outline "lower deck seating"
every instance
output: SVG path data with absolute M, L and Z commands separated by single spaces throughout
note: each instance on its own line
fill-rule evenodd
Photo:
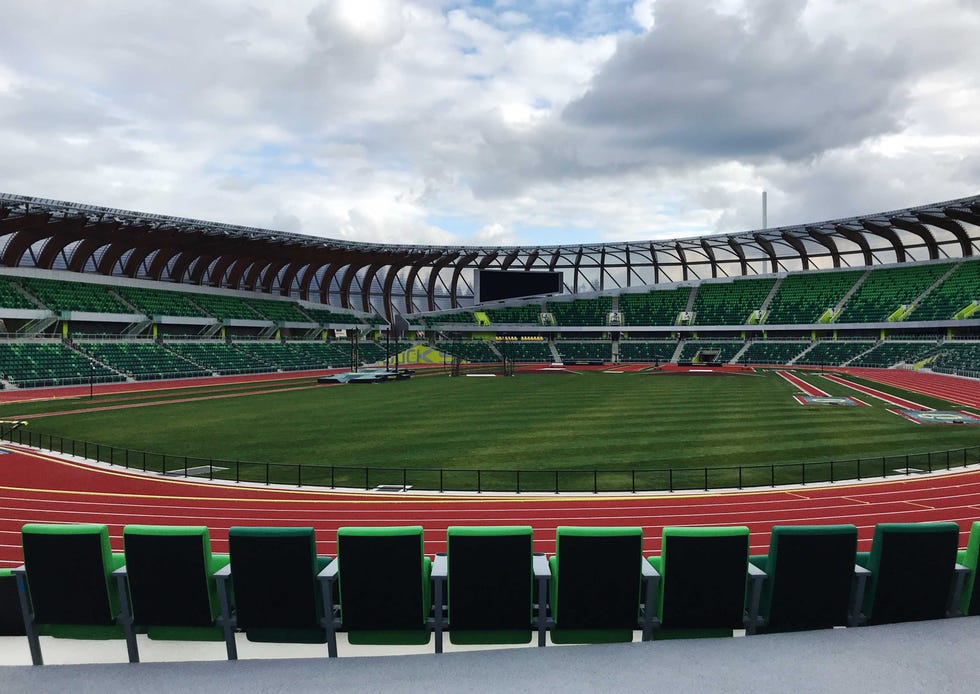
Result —
M 117 341 L 101 343 L 79 343 L 79 348 L 103 363 L 137 380 L 148 380 L 208 376 L 209 372 L 178 356 L 158 344 L 144 341 L 136 342 Z
M 932 353 L 937 355 L 934 361 L 930 364 L 931 368 L 942 370 L 948 373 L 961 374 L 965 375 L 980 372 L 980 342 L 959 342 L 947 341 L 935 348 Z
M 575 361 L 607 362 L 612 360 L 612 347 L 610 342 L 606 341 L 577 342 L 569 341 L 560 341 L 555 344 L 559 354 L 564 362 Z
M 829 340 L 819 342 L 794 363 L 798 365 L 842 365 L 872 347 L 874 343 L 870 341 L 844 341 Z
M 708 362 L 719 363 L 728 363 L 742 347 L 743 342 L 732 342 L 710 341 L 690 340 L 685 343 L 679 356 L 679 361 L 690 361 L 695 360 L 704 363 Z M 712 360 L 712 353 L 715 353 Z
M 787 342 L 762 340 L 754 342 L 738 357 L 738 363 L 753 364 L 786 364 L 809 346 L 810 342 Z
M 675 352 L 677 345 L 676 341 L 619 341 L 619 361 L 624 362 L 669 362 Z
M 914 342 L 882 341 L 869 351 L 865 352 L 849 363 L 849 366 L 874 367 L 889 367 L 903 362 L 908 363 L 914 362 L 936 345 L 932 342 Z
M 2 342 L 0 346 L 0 377 L 24 387 L 56 386 L 94 382 L 101 383 L 125 380 L 125 377 L 115 372 L 58 342 L 35 343 L 13 342 Z
M 436 349 L 444 353 L 470 362 L 479 363 L 486 363 L 499 362 L 501 358 L 493 349 L 487 341 L 483 340 L 467 340 L 469 341 L 446 342 L 440 342 L 436 343 Z
M 506 359 L 518 362 L 552 362 L 554 357 L 547 342 L 541 341 L 514 341 L 506 340 L 498 343 L 497 348 Z
M 181 357 L 218 374 L 254 373 L 268 370 L 268 365 L 251 355 L 230 345 L 220 342 L 174 342 L 168 343 L 167 347 Z

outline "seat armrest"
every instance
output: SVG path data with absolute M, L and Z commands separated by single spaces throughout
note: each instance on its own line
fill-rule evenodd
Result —
M 950 599 L 946 613 L 947 616 L 961 616 L 960 604 L 964 586 L 967 576 L 972 572 L 970 568 L 960 563 L 956 563 L 954 566 L 953 589 L 951 590 Z
M 11 571 L 12 575 L 16 576 L 19 575 L 23 576 L 26 575 L 26 565 L 22 565 L 12 568 Z
M 532 558 L 532 567 L 535 579 L 551 579 L 551 570 L 546 556 L 542 554 L 535 554 Z
M 213 573 L 212 576 L 217 579 L 221 579 L 225 580 L 231 577 L 231 567 L 230 562 Z
M 120 578 L 124 578 L 128 577 L 128 571 L 126 565 L 124 565 L 111 572 L 112 576 L 118 579 Z
M 751 562 L 747 563 L 747 577 L 750 582 L 750 591 L 748 612 L 745 618 L 746 633 L 750 635 L 755 634 L 762 621 L 759 615 L 759 611 L 761 599 L 762 586 L 768 574 L 762 569 Z
M 443 579 L 447 578 L 448 572 L 448 557 L 444 554 L 436 554 L 432 567 L 431 578 L 436 579 Z
M 332 580 L 336 578 L 339 571 L 339 557 L 330 562 L 317 576 L 318 579 L 323 579 Z
M 748 566 L 747 574 L 750 580 L 766 579 L 767 573 L 760 567 L 750 562 Z
M 641 576 L 644 578 L 649 578 L 654 577 L 659 578 L 660 574 L 656 568 L 646 559 L 641 558 Z
M 861 564 L 855 563 L 854 568 L 852 591 L 852 597 L 848 622 L 848 627 L 854 627 L 862 625 L 866 620 L 865 616 L 862 612 L 867 581 L 872 574 L 870 570 Z

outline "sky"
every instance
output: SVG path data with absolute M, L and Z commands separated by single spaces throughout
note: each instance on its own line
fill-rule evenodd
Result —
M 673 238 L 756 229 L 762 226 L 761 191 L 768 191 L 768 226 L 799 224 L 912 206 L 978 194 L 980 185 L 980 0 L 279 0 L 275 2 L 230 0 L 0 0 L 0 191 L 259 227 L 345 240 L 411 244 L 544 245 Z

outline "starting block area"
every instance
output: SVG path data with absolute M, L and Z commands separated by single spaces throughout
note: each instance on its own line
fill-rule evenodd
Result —
M 923 410 L 901 410 L 893 409 L 889 411 L 905 418 L 918 424 L 948 424 L 971 425 L 980 425 L 980 417 L 969 413 L 957 411 Z
M 808 405 L 853 406 L 868 406 L 867 403 L 848 396 L 835 396 L 825 395 L 821 396 L 815 395 L 794 395 L 794 399 L 802 405 Z

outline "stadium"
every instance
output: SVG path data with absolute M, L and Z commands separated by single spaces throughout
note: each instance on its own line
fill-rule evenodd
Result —
M 519 528 L 533 527 L 533 551 L 572 555 L 577 534 L 616 538 L 659 558 L 662 603 L 655 610 L 651 592 L 625 608 L 632 624 L 591 623 L 589 609 L 565 622 L 582 619 L 590 628 L 563 628 L 557 611 L 557 574 L 535 567 L 533 622 L 524 615 L 517 642 L 531 642 L 533 628 L 544 643 L 731 635 L 733 629 L 779 631 L 772 589 L 736 568 L 736 615 L 686 622 L 666 596 L 667 587 L 683 582 L 722 594 L 695 574 L 672 583 L 663 572 L 668 543 L 676 536 L 708 543 L 673 552 L 739 552 L 773 562 L 777 526 L 851 528 L 840 622 L 881 624 L 978 612 L 976 581 L 980 489 L 980 196 L 864 216 L 686 240 L 553 247 L 407 247 L 312 238 L 246 227 L 8 194 L 0 195 L 0 348 L 4 427 L 3 602 L 5 634 L 25 632 L 14 572 L 29 551 L 80 552 L 51 522 L 94 528 L 103 552 L 127 552 L 142 528 L 146 538 L 203 527 L 207 555 L 234 557 L 235 533 L 291 548 L 289 527 L 318 557 L 371 555 L 354 541 L 367 538 L 395 553 L 399 537 L 431 559 L 454 542 L 511 529 L 492 539 L 505 555 Z M 477 634 L 429 613 L 393 630 L 370 607 L 365 630 L 350 618 L 311 626 L 317 645 L 286 652 L 304 657 L 420 644 L 481 642 Z M 888 530 L 907 534 L 892 541 L 942 567 L 910 580 L 913 592 L 851 605 L 854 551 L 882 560 Z M 32 579 L 35 624 L 42 634 L 117 638 L 152 611 L 101 627 L 39 615 L 42 578 Z M 253 641 L 311 641 L 284 630 L 245 627 L 248 587 L 235 583 L 243 658 Z M 165 639 L 230 638 L 215 599 L 210 626 Z M 318 383 L 324 375 L 373 374 L 371 388 Z M 885 596 L 885 563 L 863 574 Z M 154 653 L 143 631 L 135 651 Z

